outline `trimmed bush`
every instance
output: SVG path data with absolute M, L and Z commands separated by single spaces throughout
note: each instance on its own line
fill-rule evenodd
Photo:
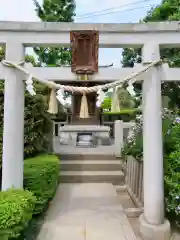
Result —
M 123 109 L 119 112 L 104 112 L 105 115 L 120 115 L 123 114 L 121 115 L 126 114 L 130 114 L 137 113 L 141 114 L 142 113 L 141 109 L 137 108 L 132 108 L 134 109 Z
M 40 156 L 32 158 L 25 160 L 24 165 L 24 188 L 30 191 L 35 195 L 37 200 L 36 203 L 34 214 L 38 214 L 44 211 L 48 203 L 52 198 L 53 197 L 56 190 L 58 184 L 60 167 L 59 160 L 56 156 L 52 155 L 40 155 Z
M 32 218 L 33 211 L 35 206 L 36 199 L 31 192 L 22 190 L 9 189 L 11 190 L 0 192 L 0 239 L 3 240 L 7 240 L 11 238 L 15 238 L 19 237 L 22 230 L 27 227 L 29 222 Z
M 125 122 L 128 122 L 136 119 L 136 115 L 139 114 L 141 114 L 141 110 L 139 109 L 125 109 L 118 112 L 104 112 L 102 113 L 104 121 L 106 122 L 106 121 L 108 122 L 109 120 L 109 122 L 117 120 L 121 120 Z

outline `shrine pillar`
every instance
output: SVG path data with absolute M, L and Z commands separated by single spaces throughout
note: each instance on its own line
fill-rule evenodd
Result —
M 148 240 L 170 240 L 170 226 L 169 221 L 164 218 L 164 183 L 163 160 L 162 124 L 161 96 L 161 77 L 160 70 L 161 66 L 155 66 L 148 71 L 143 83 L 143 146 L 144 178 L 143 176 L 144 184 L 144 213 L 140 217 L 140 232 L 143 239 Z M 143 61 L 144 65 L 148 64 L 153 61 L 160 59 L 159 45 L 155 43 L 151 42 L 144 45 L 143 50 Z
M 2 168 L 2 190 L 6 190 L 13 187 L 19 189 L 23 188 L 23 180 L 24 144 L 24 84 L 21 73 L 13 68 L 7 68 L 6 71 L 5 85 L 4 92 L 4 117 L 3 140 L 3 145 Z M 6 45 L 6 59 L 10 61 L 17 62 L 24 60 L 24 48 L 22 44 L 13 41 L 9 41 Z

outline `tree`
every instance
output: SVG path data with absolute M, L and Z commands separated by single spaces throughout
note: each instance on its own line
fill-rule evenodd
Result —
M 143 22 L 165 21 L 175 21 L 180 20 L 180 4 L 179 0 L 163 0 L 162 3 L 153 8 L 148 12 L 146 16 L 142 21 Z M 168 96 L 170 100 L 169 105 L 170 108 L 180 107 L 180 92 L 179 83 L 171 82 L 163 84 L 162 89 L 163 95 Z M 133 67 L 135 62 L 140 62 L 141 58 L 139 57 L 141 50 L 139 49 L 127 49 L 127 48 L 123 50 L 123 56 L 122 65 L 125 67 Z M 162 49 L 161 52 L 161 58 L 167 60 L 171 68 L 172 67 L 180 67 L 180 53 L 179 49 Z
M 75 14 L 75 10 L 76 6 L 74 0 L 43 0 L 42 7 L 37 0 L 33 0 L 36 8 L 36 12 L 38 17 L 44 22 L 73 22 Z M 46 47 L 48 48 L 41 47 L 37 47 L 33 49 L 38 56 L 38 61 L 42 64 L 40 65 L 51 66 L 67 65 L 71 64 L 71 53 L 70 48 L 60 47 L 62 48 L 56 48 Z
M 124 47 L 122 54 L 123 57 L 122 62 L 122 66 L 125 67 L 134 67 L 134 63 L 140 63 L 141 61 L 141 49 L 125 48 Z

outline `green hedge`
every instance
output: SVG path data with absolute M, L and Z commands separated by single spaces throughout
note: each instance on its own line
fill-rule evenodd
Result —
M 121 120 L 125 122 L 131 121 L 136 119 L 136 115 L 141 114 L 141 109 L 124 109 L 119 112 L 104 112 L 102 113 L 103 117 L 103 120 L 106 121 L 110 121 Z
M 48 203 L 52 198 L 56 190 L 58 184 L 60 168 L 59 160 L 56 156 L 52 155 L 43 155 L 36 157 L 25 160 L 24 165 L 24 188 L 30 191 L 35 195 L 37 199 L 34 214 L 38 214 L 42 212 L 46 207 Z
M 54 195 L 58 184 L 60 167 L 59 166 L 59 160 L 56 156 L 52 155 L 40 155 L 40 156 L 28 159 L 24 161 L 24 186 L 25 190 L 21 190 L 11 189 L 7 191 L 0 192 L 0 240 L 19 239 L 28 239 L 25 237 L 27 231 L 31 227 L 27 224 L 32 221 L 32 216 L 42 213 Z M 32 232 L 29 234 L 32 235 Z
M 17 238 L 22 230 L 27 227 L 28 224 L 32 217 L 36 199 L 31 192 L 22 190 L 9 189 L 11 190 L 0 192 L 0 239 L 3 240 L 7 240 L 11 238 Z

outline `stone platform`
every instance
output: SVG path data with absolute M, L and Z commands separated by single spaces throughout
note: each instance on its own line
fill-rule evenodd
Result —
M 115 189 L 112 184 L 106 184 L 102 183 L 98 184 L 87 183 L 85 184 L 61 184 L 58 189 L 55 197 L 51 204 L 37 240 L 77 240 L 136 240 L 135 235 L 129 223 L 124 210 L 120 203 Z
M 111 143 L 112 142 L 113 143 L 109 146 L 104 146 L 100 145 L 95 148 L 91 148 L 76 147 L 76 146 L 75 142 L 71 144 L 64 145 L 60 145 L 60 137 L 54 137 L 53 140 L 53 150 L 55 154 L 78 154 L 82 155 L 86 154 L 91 155 L 95 154 L 98 155 L 115 155 L 115 146 L 112 139 Z
M 70 145 L 72 146 L 76 146 L 76 141 L 78 133 L 93 133 L 99 142 L 100 145 L 103 139 L 110 139 L 110 128 L 109 126 L 95 125 L 66 125 L 61 127 L 60 127 L 59 131 L 60 137 L 60 144 Z

